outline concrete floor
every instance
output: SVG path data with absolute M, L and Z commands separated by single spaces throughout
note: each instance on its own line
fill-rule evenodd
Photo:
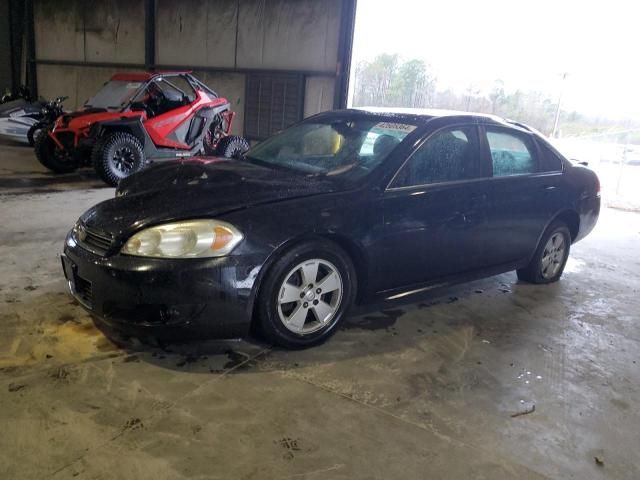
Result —
M 217 341 L 160 349 L 133 344 L 121 349 L 105 338 L 66 291 L 58 257 L 66 231 L 85 208 L 114 194 L 88 173 L 52 177 L 39 168 L 28 148 L 0 146 L 0 253 L 3 264 L 0 287 L 0 479 L 88 478 L 93 479 L 361 479 L 640 478 L 640 214 L 605 209 L 595 233 L 575 246 L 564 278 L 550 287 L 521 284 L 512 273 L 462 286 L 413 304 L 393 305 L 354 314 L 329 343 L 309 351 L 287 352 L 249 341 Z

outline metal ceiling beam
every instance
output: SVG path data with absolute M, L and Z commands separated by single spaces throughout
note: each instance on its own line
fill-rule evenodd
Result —
M 109 62 L 78 61 L 72 60 L 39 59 L 34 63 L 45 65 L 75 66 L 84 67 L 97 67 L 114 68 L 137 69 L 170 70 L 185 70 L 200 71 L 216 73 L 268 73 L 293 74 L 309 76 L 336 77 L 337 73 L 332 71 L 316 70 L 297 70 L 275 69 L 250 68 L 217 67 L 213 66 L 183 65 L 149 64 L 133 63 Z
M 337 77 L 334 92 L 334 108 L 347 108 L 349 82 L 354 34 L 355 24 L 355 19 L 357 4 L 357 0 L 342 0 L 341 19 L 336 70 Z
M 156 48 L 155 42 L 156 36 L 156 0 L 144 0 L 145 30 L 145 67 L 152 70 L 156 60 L 155 58 Z

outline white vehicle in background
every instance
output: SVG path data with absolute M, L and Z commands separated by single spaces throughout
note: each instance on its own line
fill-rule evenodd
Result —
M 62 103 L 68 97 L 59 97 L 49 102 L 42 100 L 35 102 L 30 102 L 21 98 L 0 104 L 0 138 L 26 144 L 33 146 L 35 139 L 39 132 L 51 124 L 60 116 L 64 113 Z

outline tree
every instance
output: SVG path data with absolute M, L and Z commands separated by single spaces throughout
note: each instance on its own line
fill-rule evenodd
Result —
M 427 67 L 423 61 L 415 59 L 401 64 L 398 69 L 391 84 L 391 90 L 389 98 L 389 102 L 395 106 L 408 107 L 425 107 L 432 104 L 435 91 L 435 79 L 428 72 Z
M 489 99 L 491 103 L 491 113 L 496 115 L 501 108 L 504 102 L 506 97 L 504 87 L 504 82 L 498 78 L 494 83 L 493 87 L 489 95 Z
M 450 88 L 438 90 L 436 78 L 430 66 L 420 59 L 401 60 L 398 55 L 385 53 L 377 56 L 371 61 L 358 62 L 355 68 L 353 105 L 358 106 L 408 107 L 433 107 L 453 110 L 489 113 L 527 124 L 545 133 L 551 133 L 557 107 L 557 102 L 541 91 L 519 89 L 508 91 L 503 80 L 497 78 L 490 89 L 484 91 L 471 83 L 462 91 L 456 91 Z M 578 112 L 571 112 L 561 110 L 560 115 L 563 131 L 571 135 L 591 134 L 612 128 L 618 130 L 623 127 L 621 122 L 603 118 L 586 117 Z M 636 123 L 632 124 L 640 131 L 640 125 Z M 624 130 L 634 130 L 629 126 L 625 126 Z
M 354 93 L 354 104 L 358 106 L 386 106 L 391 83 L 396 72 L 398 63 L 398 54 L 380 54 L 371 62 L 360 62 L 356 69 L 356 87 Z

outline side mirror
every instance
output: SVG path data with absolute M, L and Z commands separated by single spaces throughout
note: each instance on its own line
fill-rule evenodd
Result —
M 588 162 L 586 161 L 581 161 L 577 159 L 571 159 L 571 161 L 580 165 L 584 166 L 588 166 Z

